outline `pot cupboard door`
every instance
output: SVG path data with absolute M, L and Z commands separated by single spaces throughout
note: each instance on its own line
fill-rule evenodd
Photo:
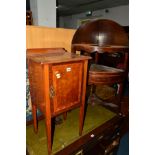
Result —
M 81 99 L 81 95 L 82 77 L 83 63 L 81 62 L 77 62 L 79 63 L 69 63 L 58 65 L 52 66 L 52 80 L 50 88 L 53 92 L 53 107 L 54 113 L 56 113 L 62 110 L 75 105 L 80 104 Z

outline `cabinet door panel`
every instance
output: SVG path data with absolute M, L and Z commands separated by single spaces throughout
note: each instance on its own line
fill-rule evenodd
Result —
M 54 90 L 54 94 L 53 101 L 54 112 L 58 112 L 60 110 L 66 109 L 66 108 L 76 104 L 79 104 L 81 99 L 81 94 L 82 76 L 82 69 L 83 65 L 82 62 L 77 62 L 79 63 L 70 63 L 52 66 L 52 86 Z

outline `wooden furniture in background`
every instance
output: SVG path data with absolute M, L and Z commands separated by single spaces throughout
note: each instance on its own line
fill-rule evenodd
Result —
M 59 48 L 60 49 L 45 48 L 47 49 L 31 49 L 27 50 L 27 58 L 29 71 L 30 89 L 32 103 L 32 107 L 34 123 L 34 130 L 36 133 L 38 129 L 37 126 L 37 120 L 36 111 L 38 107 L 45 116 L 45 118 L 48 146 L 48 150 L 49 154 L 51 153 L 52 143 L 52 139 L 51 139 L 53 131 L 51 119 L 60 114 L 65 113 L 69 110 L 74 109 L 72 108 L 80 107 L 79 124 L 79 135 L 81 135 L 83 126 L 84 116 L 84 112 L 85 96 L 86 90 L 87 68 L 88 60 L 91 57 L 85 56 L 81 56 L 77 55 L 67 52 L 63 49 Z
M 40 48 L 57 48 L 62 47 L 66 49 L 69 53 L 71 50 L 71 43 L 73 36 L 75 32 L 75 30 L 73 29 L 56 28 L 52 28 L 37 26 L 28 26 L 27 24 L 26 29 L 26 47 L 27 49 Z
M 26 11 L 26 25 L 33 25 L 33 23 L 32 12 L 30 11 Z
M 120 137 L 122 125 L 122 118 L 116 115 L 115 117 L 103 124 L 93 130 L 85 135 L 84 135 L 79 139 L 75 141 L 74 142 L 63 149 L 55 154 L 56 155 L 110 155 L 116 154 L 119 144 Z M 93 135 L 94 135 L 94 137 L 90 136 Z
M 123 124 L 121 134 L 122 137 L 125 133 L 129 132 L 129 98 L 127 95 L 125 98 L 124 96 L 121 102 L 122 102 L 122 107 L 121 108 L 123 109 L 121 109 L 123 116 Z
M 125 76 L 127 76 L 128 66 L 128 37 L 122 26 L 115 22 L 110 20 L 100 19 L 98 20 L 92 21 L 85 24 L 79 27 L 75 33 L 73 37 L 72 44 L 72 52 L 74 53 L 77 51 L 81 51 L 82 54 L 92 55 L 93 54 L 95 55 L 94 60 L 95 66 L 94 64 L 90 64 L 89 77 L 88 83 L 94 87 L 94 86 L 99 85 L 110 85 L 117 84 L 119 87 L 117 93 L 117 100 L 115 99 L 112 101 L 116 100 L 115 105 L 106 103 L 107 107 L 111 109 L 115 109 L 116 107 L 117 112 L 121 114 L 121 99 L 123 87 L 124 79 L 125 81 Z M 109 68 L 105 66 L 99 64 L 99 60 L 100 54 L 107 53 L 113 54 L 117 53 L 118 52 L 124 55 L 124 58 L 121 70 L 114 68 Z

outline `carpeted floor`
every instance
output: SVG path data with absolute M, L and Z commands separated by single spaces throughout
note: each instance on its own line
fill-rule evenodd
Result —
M 61 124 L 56 126 L 54 134 L 54 141 L 52 150 L 53 152 L 54 153 L 62 149 L 66 146 L 80 138 L 78 134 L 78 129 L 79 129 L 78 125 L 79 121 L 79 110 L 78 108 L 68 113 L 67 120 L 65 121 Z M 43 120 L 39 122 L 38 132 L 36 135 L 33 130 L 33 125 L 27 126 L 26 133 L 26 139 L 27 149 L 30 155 L 43 155 L 47 154 L 46 132 L 44 120 Z M 86 114 L 86 116 L 84 124 L 83 135 L 84 135 L 96 128 L 105 122 L 109 120 L 115 116 L 116 114 L 98 105 L 94 106 L 88 106 Z
M 64 147 L 68 145 L 79 138 L 78 133 L 78 125 L 79 109 L 75 109 L 75 110 L 68 113 L 67 120 L 61 124 L 56 126 L 55 130 L 53 148 L 53 153 L 54 153 L 60 150 Z M 29 153 L 29 155 L 43 155 L 47 154 L 46 132 L 44 120 L 39 122 L 38 133 L 39 134 L 35 134 L 33 130 L 33 125 L 31 125 L 27 126 L 26 133 L 26 141 L 27 149 Z M 84 127 L 83 134 L 85 134 L 102 124 L 115 116 L 116 115 L 112 112 L 98 105 L 92 108 L 89 106 L 87 111 L 86 116 Z M 129 132 L 122 137 L 120 145 L 118 150 L 117 155 L 128 155 L 129 153 Z M 128 96 L 128 86 L 127 84 L 127 88 L 124 93 L 125 96 Z M 111 89 L 105 92 L 107 94 L 111 93 Z

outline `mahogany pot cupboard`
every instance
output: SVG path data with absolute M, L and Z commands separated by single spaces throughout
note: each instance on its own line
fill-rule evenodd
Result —
M 32 108 L 34 123 L 34 130 L 36 133 L 38 129 L 37 126 L 37 115 L 36 117 L 37 108 L 39 108 L 45 117 L 47 140 L 48 150 L 49 154 L 51 153 L 53 132 L 52 125 L 52 118 L 59 115 L 64 113 L 64 118 L 66 118 L 66 112 L 74 108 L 80 107 L 79 122 L 79 136 L 82 132 L 84 118 L 85 96 L 86 90 L 87 72 L 87 68 L 88 60 L 91 57 L 86 56 L 82 56 L 67 52 L 63 49 L 54 49 L 32 49 L 27 51 L 27 58 L 29 71 L 30 89 L 32 104 Z

